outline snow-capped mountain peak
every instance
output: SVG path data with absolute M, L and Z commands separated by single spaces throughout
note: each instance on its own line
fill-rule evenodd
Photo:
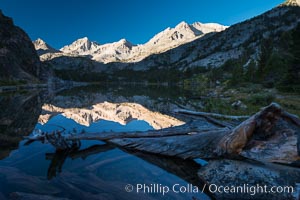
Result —
M 46 43 L 40 38 L 36 39 L 38 40 L 33 41 L 33 44 L 37 46 L 38 47 L 45 47 Z
M 286 0 L 285 2 L 280 5 L 281 6 L 300 6 L 300 0 Z
M 205 34 L 207 33 L 214 32 L 218 32 L 223 31 L 227 28 L 229 27 L 227 26 L 222 25 L 215 23 L 204 23 L 196 22 L 192 24 L 193 27 L 198 30 Z
M 50 46 L 44 41 L 40 38 L 36 39 L 38 40 L 33 41 L 33 43 L 35 47 L 37 50 L 40 49 L 46 50 L 49 49 Z
M 124 38 L 121 39 L 117 42 L 123 43 L 127 43 L 128 41 Z
M 124 38 L 120 40 L 116 43 L 122 44 L 128 47 L 137 46 L 133 44 L 129 41 Z
M 41 55 L 47 53 L 55 53 L 60 52 L 49 45 L 44 41 L 40 38 L 36 39 L 38 40 L 33 41 L 34 46 L 37 51 L 38 55 Z
M 194 24 L 189 24 L 184 21 L 182 21 L 177 25 L 173 28 L 168 28 L 161 32 L 157 34 L 144 45 L 147 50 L 145 51 L 157 53 L 165 51 L 180 45 L 191 41 L 197 38 L 202 36 L 207 33 L 213 32 L 217 32 L 225 30 L 227 27 L 222 25 L 213 23 L 209 24 L 203 24 L 199 22 L 195 22 Z
M 62 52 L 67 53 L 82 55 L 88 55 L 98 50 L 100 45 L 96 42 L 94 42 L 90 41 L 87 37 L 83 37 L 83 38 L 78 39 L 71 44 L 65 46 L 60 49 Z
M 180 22 L 176 27 L 175 25 L 175 29 L 184 29 L 189 28 L 189 24 L 184 21 Z
M 139 45 L 135 45 L 123 38 L 116 42 L 108 43 L 101 45 L 95 42 L 90 41 L 87 37 L 85 37 L 78 39 L 72 43 L 61 48 L 62 53 L 68 56 L 87 55 L 94 60 L 98 62 L 108 63 L 109 62 L 126 62 L 139 61 L 152 54 L 160 53 L 171 49 L 185 43 L 190 42 L 208 33 L 213 32 L 217 32 L 225 30 L 227 27 L 217 24 L 212 23 L 210 24 L 203 24 L 199 22 L 192 24 L 183 21 L 176 25 L 173 29 L 169 27 L 162 31 L 157 34 L 146 43 Z

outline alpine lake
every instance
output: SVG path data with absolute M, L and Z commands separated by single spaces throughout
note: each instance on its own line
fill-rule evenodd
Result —
M 203 96 L 178 87 L 130 85 L 119 86 L 95 85 L 74 88 L 57 92 L 52 92 L 47 90 L 0 93 L 0 199 L 87 199 L 91 200 L 108 199 L 183 199 L 200 200 L 211 199 L 202 189 L 203 185 L 196 172 L 207 163 L 203 160 L 183 160 L 138 152 L 131 151 L 102 141 L 86 140 L 80 141 L 80 147 L 76 151 L 62 150 L 58 151 L 46 141 L 36 141 L 30 144 L 24 137 L 43 132 L 48 133 L 59 131 L 64 134 L 75 134 L 111 132 L 121 132 L 142 131 L 165 128 L 185 123 L 191 119 L 186 116 L 172 113 L 174 109 L 181 108 L 228 114 L 252 114 L 262 105 L 249 102 L 245 108 L 233 108 L 232 104 L 237 100 L 225 95 Z M 297 111 L 298 108 L 290 108 L 287 103 L 286 107 Z M 243 97 L 241 92 L 234 96 Z M 289 99 L 293 103 L 293 96 Z M 264 101 L 260 104 L 269 103 Z

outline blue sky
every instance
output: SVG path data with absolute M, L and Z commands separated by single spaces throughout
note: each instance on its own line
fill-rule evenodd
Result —
M 91 40 L 101 43 L 113 42 L 125 38 L 133 43 L 138 44 L 144 43 L 157 33 L 168 27 L 173 27 L 182 21 L 190 23 L 197 21 L 205 23 L 210 22 L 215 22 L 226 25 L 231 25 L 242 21 L 260 14 L 274 7 L 284 0 L 210 0 L 206 1 L 202 0 L 111 0 L 0 0 L 0 8 L 4 14 L 13 18 L 15 23 L 26 31 L 33 41 L 40 37 L 55 48 L 60 48 L 65 45 L 70 43 L 79 38 L 87 36 Z

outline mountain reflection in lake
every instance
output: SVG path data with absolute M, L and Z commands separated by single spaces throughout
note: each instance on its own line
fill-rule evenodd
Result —
M 164 128 L 185 123 L 167 115 L 172 110 L 178 107 L 179 101 L 184 101 L 184 95 L 180 99 L 180 94 L 177 89 L 145 88 L 130 90 L 123 90 L 119 88 L 112 88 L 84 87 L 62 92 L 51 97 L 45 92 L 37 92 L 17 94 L 0 94 L 1 122 L 0 149 L 0 199 L 16 199 L 20 197 L 31 199 L 127 199 L 210 199 L 204 194 L 186 193 L 178 194 L 171 192 L 165 195 L 152 193 L 146 194 L 133 192 L 129 193 L 124 189 L 127 184 L 161 184 L 171 187 L 175 184 L 186 185 L 190 183 L 200 188 L 202 184 L 197 175 L 200 165 L 192 161 L 185 161 L 140 153 L 126 151 L 100 141 L 82 141 L 79 149 L 57 151 L 49 144 L 43 144 L 39 141 L 26 145 L 21 136 L 32 134 L 37 130 L 48 132 L 64 129 L 64 133 L 81 134 L 88 132 L 105 132 L 112 131 L 117 132 L 140 131 Z

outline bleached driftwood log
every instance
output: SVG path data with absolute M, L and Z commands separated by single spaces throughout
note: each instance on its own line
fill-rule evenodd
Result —
M 217 113 L 213 113 L 201 112 L 194 111 L 183 109 L 175 109 L 174 112 L 179 113 L 193 115 L 204 117 L 209 117 L 225 119 L 236 120 L 241 120 L 249 118 L 249 116 L 239 116 L 225 115 Z
M 88 133 L 77 135 L 71 135 L 64 138 L 66 141 L 85 140 L 100 140 L 110 142 L 129 149 L 168 156 L 173 156 L 185 159 L 203 158 L 208 159 L 223 157 L 233 158 L 241 156 L 257 160 L 273 162 L 292 163 L 300 158 L 298 155 L 299 148 L 298 134 L 300 127 L 300 121 L 298 117 L 290 114 L 282 110 L 278 104 L 273 103 L 247 119 L 235 128 L 227 127 L 220 128 L 215 125 L 205 126 L 197 121 L 180 126 L 159 130 L 153 130 L 142 132 L 116 133 L 117 132 L 95 133 Z

